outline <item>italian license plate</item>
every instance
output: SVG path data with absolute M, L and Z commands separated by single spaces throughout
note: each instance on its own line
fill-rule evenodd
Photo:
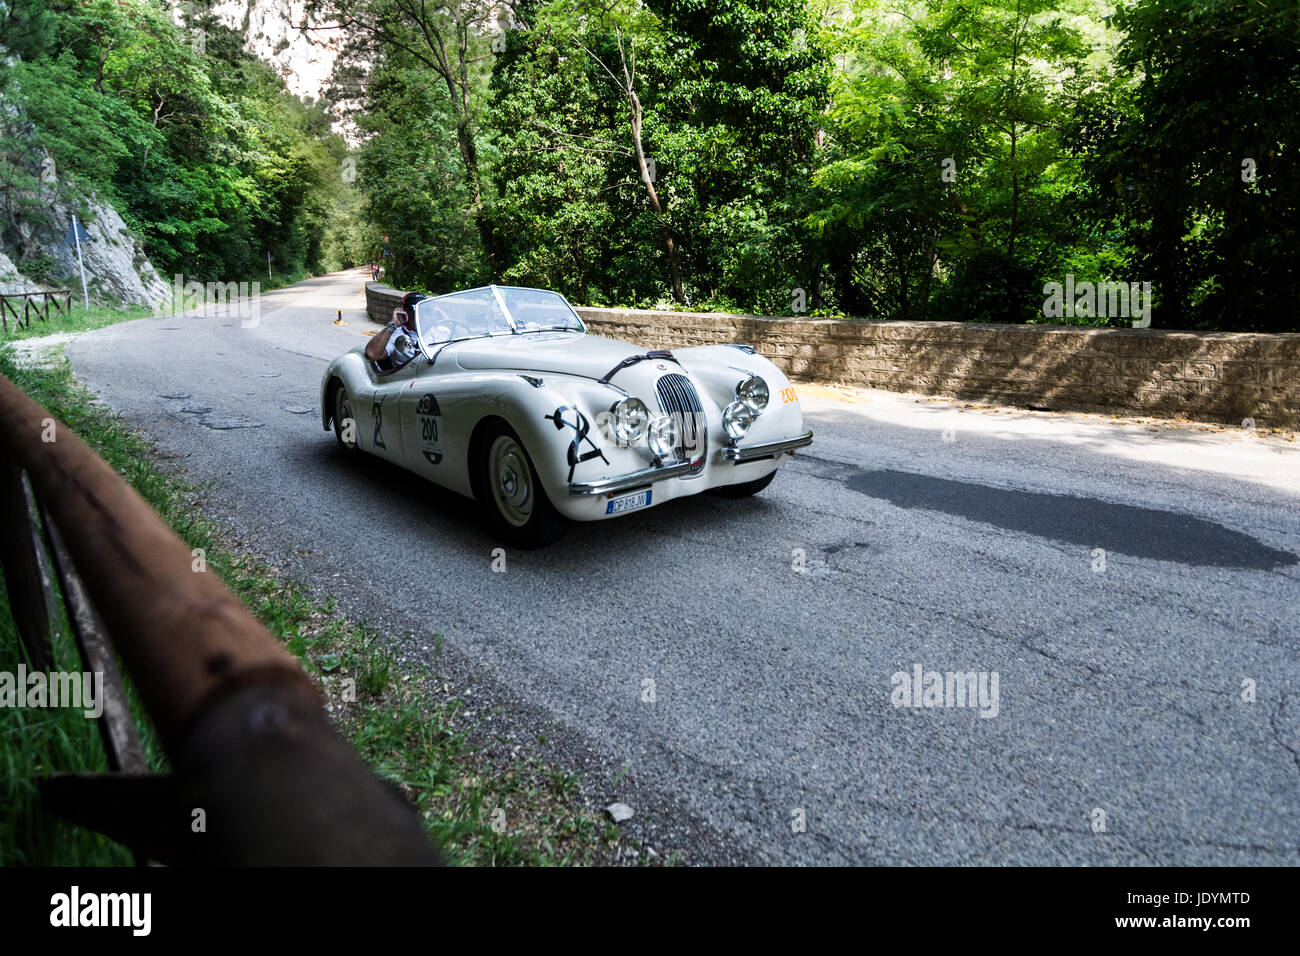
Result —
M 651 489 L 646 489 L 639 492 L 612 499 L 607 503 L 606 515 L 619 514 L 646 507 L 651 503 Z

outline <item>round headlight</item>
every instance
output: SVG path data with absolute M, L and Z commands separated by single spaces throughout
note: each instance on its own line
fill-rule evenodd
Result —
M 675 458 L 678 439 L 678 431 L 676 423 L 671 416 L 663 416 L 655 420 L 649 427 L 647 438 L 648 445 L 652 453 L 659 459 L 668 459 Z
M 762 412 L 767 406 L 769 399 L 769 389 L 764 379 L 759 376 L 755 375 L 741 383 L 737 388 L 736 392 L 738 399 L 742 402 L 756 414 Z
M 723 425 L 728 435 L 733 441 L 742 438 L 756 417 L 755 411 L 743 401 L 737 401 L 728 405 L 723 412 Z
M 650 419 L 649 410 L 642 400 L 633 397 L 619 401 L 611 409 L 611 424 L 615 438 L 620 445 L 630 445 L 640 440 L 645 433 Z

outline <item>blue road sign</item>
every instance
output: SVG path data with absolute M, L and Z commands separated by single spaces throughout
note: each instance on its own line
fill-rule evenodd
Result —
M 75 246 L 78 240 L 82 242 L 90 241 L 91 237 L 80 223 L 74 217 L 65 235 L 65 242 L 70 245 Z

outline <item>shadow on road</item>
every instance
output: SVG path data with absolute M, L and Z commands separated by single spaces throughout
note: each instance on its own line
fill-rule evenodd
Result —
M 435 519 L 446 526 L 430 526 L 431 531 L 472 535 L 476 533 L 485 540 L 489 538 L 476 504 L 467 498 L 434 484 L 394 463 L 366 454 L 351 458 L 338 451 L 331 434 L 326 441 L 302 444 L 298 459 L 307 467 L 330 472 L 347 485 L 347 494 L 367 496 L 383 505 L 389 520 L 394 524 Z M 388 529 L 381 527 L 374 530 L 381 535 Z
M 283 460 L 294 468 L 332 474 L 339 486 L 340 501 L 357 500 L 352 512 L 365 508 L 360 499 L 381 506 L 385 524 L 373 528 L 379 542 L 384 540 L 399 527 L 415 527 L 427 530 L 430 542 L 471 553 L 478 551 L 487 554 L 503 543 L 491 534 L 476 502 L 443 488 L 391 462 L 366 454 L 351 459 L 339 451 L 331 437 L 305 442 L 283 453 Z M 768 512 L 772 504 L 759 498 L 731 501 L 703 493 L 607 521 L 574 522 L 562 544 L 536 552 L 547 557 L 538 569 L 564 575 L 619 558 L 630 547 L 671 552 L 721 509 L 737 521 Z
M 855 469 L 843 482 L 851 490 L 907 508 L 926 509 L 986 523 L 1004 529 L 1091 548 L 1100 548 L 1140 558 L 1175 562 L 1191 566 L 1271 570 L 1300 563 L 1300 555 L 1270 547 L 1254 537 L 1187 514 L 1076 496 L 1014 490 L 900 471 Z

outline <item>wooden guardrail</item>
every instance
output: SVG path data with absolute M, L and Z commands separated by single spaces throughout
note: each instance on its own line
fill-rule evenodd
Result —
M 40 782 L 46 806 L 135 850 L 137 858 L 172 864 L 433 864 L 439 862 L 411 809 L 392 788 L 373 775 L 328 723 L 316 687 L 283 647 L 210 572 L 194 570 L 192 551 L 103 459 L 5 377 L 0 375 L 0 552 L 14 620 L 33 667 L 50 667 L 53 580 L 57 578 L 86 669 L 104 674 L 104 708 L 99 727 L 109 756 L 110 774 L 59 774 Z M 175 769 L 169 775 L 148 774 L 135 723 L 113 659 L 116 649 Z M 191 825 L 202 810 L 204 832 Z
M 34 316 L 48 323 L 52 307 L 55 315 L 70 316 L 71 310 L 72 290 L 55 290 L 38 292 L 0 294 L 0 324 L 5 332 L 9 332 L 9 320 L 12 315 L 15 329 L 28 328 Z M 42 302 L 38 305 L 33 301 L 39 298 Z M 21 311 L 18 307 L 21 300 Z

